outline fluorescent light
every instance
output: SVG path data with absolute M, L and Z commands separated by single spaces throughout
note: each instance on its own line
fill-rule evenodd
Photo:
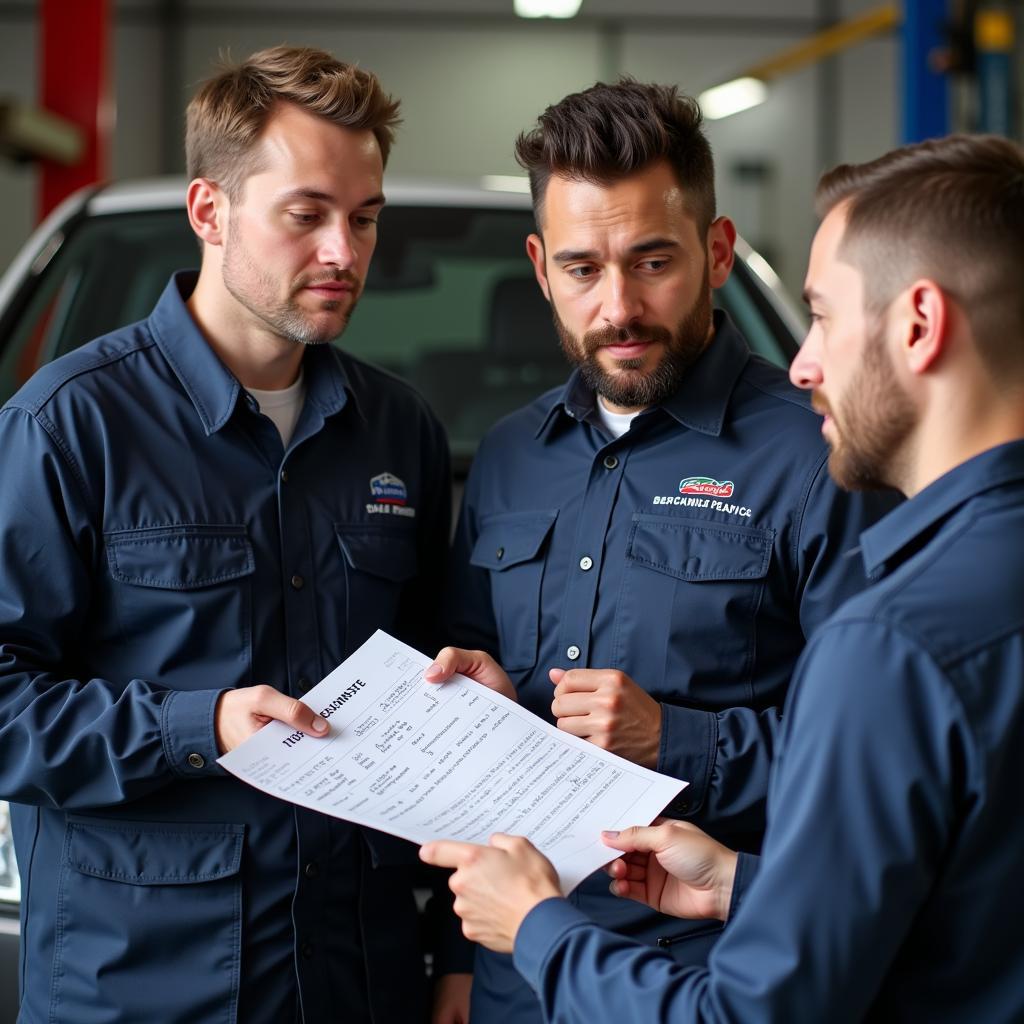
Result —
M 492 191 L 519 193 L 530 193 L 529 179 L 525 176 L 517 175 L 484 175 L 481 179 L 481 184 L 484 189 Z
M 516 15 L 525 18 L 540 18 L 544 17 L 559 18 L 571 18 L 577 14 L 581 6 L 582 0 L 514 0 L 514 10 Z
M 706 118 L 713 120 L 723 118 L 750 108 L 764 102 L 767 97 L 767 88 L 762 80 L 750 76 L 733 80 L 705 91 L 699 95 L 698 102 Z

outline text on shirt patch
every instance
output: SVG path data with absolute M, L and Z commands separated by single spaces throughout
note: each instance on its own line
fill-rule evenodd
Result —
M 669 505 L 696 508 L 703 508 L 725 513 L 738 515 L 749 518 L 753 513 L 750 508 L 726 502 L 722 499 L 732 497 L 734 492 L 734 483 L 730 481 L 721 481 L 707 476 L 695 476 L 682 479 L 679 484 L 679 495 L 653 496 L 652 505 Z
M 407 517 L 415 517 L 416 509 L 407 505 L 408 496 L 406 486 L 402 480 L 390 472 L 384 472 L 370 478 L 370 490 L 373 500 L 366 505 L 367 514 L 397 515 Z

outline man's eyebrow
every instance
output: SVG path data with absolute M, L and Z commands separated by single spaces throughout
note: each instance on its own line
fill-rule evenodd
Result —
M 300 187 L 282 193 L 278 198 L 280 202 L 286 202 L 298 199 L 305 199 L 330 203 L 335 201 L 334 195 L 320 190 Z M 378 193 L 358 203 L 358 209 L 377 206 L 383 206 L 385 202 L 385 197 L 383 193 Z
M 680 247 L 679 242 L 670 238 L 664 238 L 661 237 L 638 243 L 630 247 L 629 252 L 633 254 L 641 254 L 664 249 L 676 249 Z
M 645 254 L 649 252 L 667 249 L 677 249 L 681 246 L 678 241 L 668 238 L 659 237 L 638 243 L 629 247 L 628 252 L 633 255 Z M 552 255 L 552 260 L 557 263 L 565 263 L 577 261 L 594 260 L 598 258 L 597 252 L 592 250 L 566 250 L 559 251 Z
M 573 262 L 579 260 L 591 260 L 596 259 L 597 253 L 592 250 L 560 250 L 551 257 L 554 262 L 559 263 L 564 263 Z

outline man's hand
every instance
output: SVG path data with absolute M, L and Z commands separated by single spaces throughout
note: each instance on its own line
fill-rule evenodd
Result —
M 440 976 L 435 983 L 431 1024 L 469 1024 L 469 1015 L 470 995 L 473 975 L 469 973 L 453 973 Z
M 420 850 L 420 858 L 428 864 L 456 869 L 449 880 L 449 886 L 455 895 L 454 909 L 463 922 L 463 932 L 467 938 L 498 952 L 508 953 L 512 951 L 516 934 L 524 918 L 539 903 L 548 898 L 561 896 L 556 871 L 549 861 L 524 837 L 494 834 L 488 846 L 452 841 L 437 841 L 426 844 Z
M 220 753 L 224 754 L 238 746 L 270 721 L 277 720 L 292 728 L 313 736 L 322 737 L 329 731 L 328 723 L 298 699 L 292 698 L 267 685 L 256 685 L 223 692 L 218 700 L 215 713 L 215 735 Z
M 453 674 L 459 673 L 472 679 L 514 701 L 517 701 L 517 694 L 514 686 L 506 673 L 491 656 L 482 651 L 473 651 L 452 647 L 446 647 L 439 652 L 435 660 L 424 672 L 424 680 L 433 683 L 442 683 L 450 679 Z
M 551 669 L 548 674 L 555 686 L 552 710 L 559 728 L 640 765 L 653 769 L 657 766 L 661 732 L 662 706 L 624 673 L 617 670 L 575 669 L 571 670 Z
M 613 878 L 610 888 L 613 894 L 637 900 L 664 914 L 689 919 L 727 919 L 735 876 L 737 855 L 692 824 L 674 820 L 660 820 L 650 827 L 632 827 L 619 832 L 606 832 L 601 835 L 606 845 L 625 852 L 625 856 L 610 863 L 605 869 Z

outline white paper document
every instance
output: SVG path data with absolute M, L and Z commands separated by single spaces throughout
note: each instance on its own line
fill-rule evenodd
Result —
M 649 822 L 688 784 L 639 766 L 559 730 L 508 699 L 461 675 L 442 685 L 426 683 L 421 676 L 431 659 L 379 630 L 368 641 L 305 696 L 304 701 L 332 727 L 326 738 L 310 737 L 274 721 L 218 761 L 230 772 L 273 796 L 422 844 L 433 839 L 454 839 L 485 844 L 494 832 L 525 835 L 554 863 L 565 893 L 617 855 L 600 841 L 600 832 Z

